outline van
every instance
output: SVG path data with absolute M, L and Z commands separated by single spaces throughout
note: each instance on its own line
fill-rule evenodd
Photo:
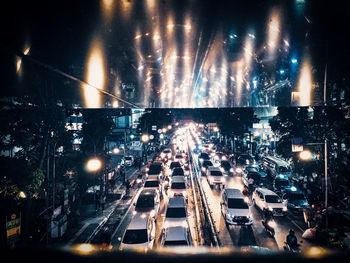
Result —
M 279 177 L 282 179 L 289 179 L 291 176 L 291 168 L 288 162 L 285 161 L 281 159 L 274 157 L 269 156 L 264 158 L 263 159 L 263 165 L 264 169 L 267 174 L 268 175 L 273 178 Z
M 155 238 L 156 226 L 154 219 L 152 217 L 148 217 L 143 214 L 136 213 L 132 219 L 125 232 L 121 240 L 121 243 L 119 248 L 120 250 L 141 249 L 147 251 L 153 248 Z
M 231 188 L 227 188 L 223 191 L 221 205 L 221 210 L 227 224 L 238 225 L 250 225 L 253 223 L 248 204 L 247 203 L 242 192 L 238 189 Z
M 278 216 L 283 216 L 286 214 L 287 210 L 286 202 L 283 202 L 281 198 L 274 192 L 266 188 L 256 188 L 254 192 L 253 191 L 252 199 L 255 206 L 259 208 L 263 211 L 264 209 L 268 209 L 273 212 L 273 215 Z

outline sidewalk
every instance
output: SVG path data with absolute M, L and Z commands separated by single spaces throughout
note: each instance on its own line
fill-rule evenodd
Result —
M 87 243 L 91 241 L 108 220 L 112 214 L 118 204 L 122 199 L 126 192 L 126 188 L 123 183 L 120 177 L 115 185 L 113 190 L 114 194 L 109 194 L 106 201 L 105 208 L 102 212 L 101 208 L 96 212 L 95 202 L 83 205 L 80 208 L 80 213 L 77 225 L 67 230 L 63 237 L 59 239 L 52 242 L 54 244 L 69 245 L 81 243 Z M 128 170 L 127 174 L 127 178 L 132 185 L 137 178 L 139 173 L 144 171 L 146 166 L 144 165 L 140 171 L 136 168 Z M 152 161 L 154 154 L 148 156 L 148 161 Z

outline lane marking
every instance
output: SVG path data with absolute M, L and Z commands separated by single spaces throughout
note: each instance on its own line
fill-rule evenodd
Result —
M 91 223 L 85 223 L 77 233 L 69 240 L 67 244 L 70 245 L 74 244 L 73 243 L 82 233 L 90 224 Z

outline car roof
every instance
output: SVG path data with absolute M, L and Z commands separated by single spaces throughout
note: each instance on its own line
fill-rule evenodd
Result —
M 221 172 L 220 168 L 218 167 L 211 166 L 207 168 L 211 171 L 220 171 Z
M 289 163 L 288 162 L 278 158 L 271 156 L 267 156 L 263 158 L 265 158 L 265 159 L 273 161 L 278 165 L 281 166 L 281 165 L 284 166 L 289 166 Z
M 127 229 L 147 229 L 148 217 L 140 213 L 138 213 L 134 215 Z
M 241 190 L 234 188 L 227 188 L 224 190 L 228 198 L 243 198 L 243 194 L 242 194 Z
M 263 194 L 266 195 L 276 195 L 278 196 L 276 193 L 266 188 L 262 187 L 257 187 L 259 188 L 255 188 Z
M 185 182 L 185 179 L 183 175 L 179 175 L 181 176 L 174 176 L 172 180 L 173 183 L 181 182 Z
M 168 203 L 168 207 L 185 207 L 186 205 L 185 206 L 185 201 L 184 197 L 180 196 L 178 196 L 170 198 Z
M 286 187 L 285 190 L 286 191 L 290 192 L 291 193 L 292 193 L 304 194 L 301 190 L 295 187 L 296 186 L 288 186 L 290 187 Z M 294 187 L 293 191 L 292 189 Z
M 158 175 L 156 174 L 152 174 L 147 176 L 149 177 L 145 180 L 148 181 L 159 181 Z
M 157 193 L 156 189 L 143 189 L 140 194 L 141 195 L 155 195 Z
M 160 166 L 164 165 L 160 162 L 154 162 L 150 165 L 152 166 L 152 165 L 156 166 Z
M 169 227 L 166 231 L 166 235 L 165 240 L 168 241 L 186 240 L 187 228 L 183 226 L 176 226 L 174 227 Z

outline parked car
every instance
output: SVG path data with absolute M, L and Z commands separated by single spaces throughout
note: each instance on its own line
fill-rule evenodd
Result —
M 138 249 L 142 248 L 146 251 L 153 248 L 155 237 L 156 227 L 154 219 L 150 217 L 147 217 L 141 214 L 134 215 L 123 236 L 121 242 L 119 249 L 122 250 L 134 249 Z
M 226 188 L 222 194 L 221 206 L 221 210 L 224 216 L 226 224 L 241 225 L 250 225 L 253 223 L 248 204 L 246 202 L 241 190 L 232 188 Z
M 272 211 L 275 216 L 283 216 L 286 214 L 287 208 L 286 203 L 282 201 L 282 199 L 274 192 L 266 188 L 263 188 L 257 187 L 253 193 L 252 198 L 253 202 L 256 206 L 257 207 L 263 211 L 264 209 L 268 209 Z

